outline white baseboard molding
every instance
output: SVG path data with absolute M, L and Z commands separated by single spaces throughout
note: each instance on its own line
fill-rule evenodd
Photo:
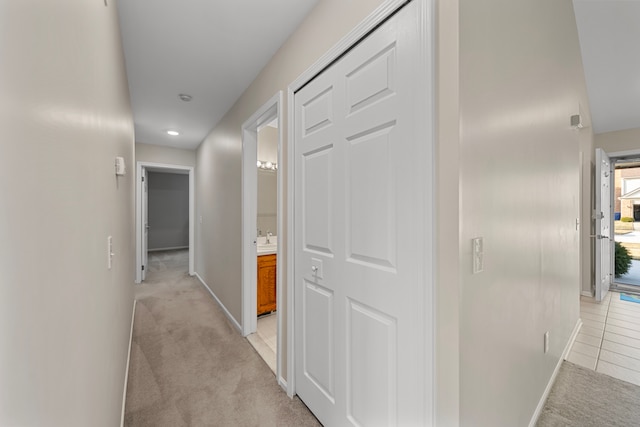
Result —
M 148 251 L 149 252 L 166 251 L 170 250 L 189 249 L 189 246 L 177 246 L 175 247 L 157 248 L 152 248 L 154 249 L 149 248 Z
M 124 380 L 123 394 L 121 414 L 121 427 L 124 427 L 125 408 L 127 392 L 128 378 L 130 361 L 131 355 L 132 341 L 134 322 L 137 302 L 134 298 L 132 313 L 130 331 L 128 350 Z
M 557 363 L 553 373 L 538 404 L 529 424 L 529 427 L 534 427 L 536 424 L 548 397 L 552 387 L 554 384 L 560 368 L 563 362 L 568 356 L 582 325 L 581 319 L 579 318 L 561 356 Z
M 581 291 L 581 295 L 587 297 L 592 297 L 594 296 L 592 292 L 590 291 Z
M 288 385 L 286 380 L 281 376 L 280 376 L 278 380 L 278 383 L 285 392 L 288 392 Z
M 583 323 L 580 317 L 576 324 L 562 355 L 562 360 L 566 360 L 568 357 L 579 332 L 583 324 Z
M 241 326 L 228 310 L 211 289 L 197 272 L 193 273 L 208 291 L 222 309 L 225 314 L 232 323 L 236 328 L 241 335 L 242 333 L 242 328 Z

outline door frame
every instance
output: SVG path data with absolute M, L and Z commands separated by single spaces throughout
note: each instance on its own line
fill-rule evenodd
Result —
M 295 142 L 294 95 L 316 76 L 338 59 L 408 2 L 407 0 L 386 0 L 293 82 L 287 87 L 287 179 L 287 249 L 286 259 L 287 271 L 287 377 L 288 382 L 287 393 L 292 398 L 295 394 L 295 365 L 298 361 L 295 352 L 295 300 L 294 295 L 295 281 L 295 243 L 294 228 Z M 422 22 L 420 29 L 420 45 L 426 49 L 421 49 L 419 61 L 422 67 L 429 72 L 416 85 L 416 91 L 425 94 L 422 107 L 427 119 L 416 124 L 416 135 L 426 135 L 433 143 L 433 151 L 436 145 L 435 118 L 435 33 L 435 2 L 431 0 L 409 0 L 419 2 Z M 431 325 L 424 342 L 431 347 L 425 364 L 425 410 L 434 418 L 435 412 L 435 306 L 436 264 L 435 242 L 425 242 L 425 271 L 424 278 L 429 278 L 432 285 L 425 294 L 425 306 L 424 321 Z M 425 220 L 425 230 L 435 237 L 436 206 L 432 205 L 427 211 L 430 211 L 429 220 Z M 427 186 L 425 200 L 435 200 L 435 167 L 432 167 L 432 186 Z M 433 152 L 430 161 L 435 163 Z
M 595 269 L 594 292 L 595 300 L 599 302 L 603 299 L 602 281 L 603 273 L 603 264 L 608 264 L 606 279 L 607 294 L 611 288 L 613 283 L 614 267 L 614 247 L 615 233 L 613 225 L 614 187 L 614 170 L 615 160 L 611 159 L 603 149 L 597 148 L 595 156 L 596 167 L 595 168 L 595 193 L 597 198 L 593 217 L 595 228 Z M 607 182 L 609 199 L 606 201 L 608 208 L 608 220 L 609 224 L 602 220 L 605 218 L 603 206 L 602 194 L 603 182 Z M 602 247 L 606 243 L 602 241 L 606 238 L 608 242 L 608 259 L 604 259 Z M 602 163 L 605 163 L 605 158 L 608 166 L 608 174 L 604 175 L 606 181 L 603 181 L 603 172 Z M 609 236 L 602 236 L 603 223 L 608 226 L 608 232 Z
M 277 159 L 278 165 L 282 165 L 283 155 L 282 151 L 283 143 L 283 116 L 282 111 L 283 95 L 282 91 L 278 91 L 248 119 L 242 124 L 242 228 L 241 237 L 242 259 L 242 315 L 242 333 L 244 337 L 257 331 L 257 249 L 256 245 L 257 237 L 257 157 L 258 131 L 276 118 L 278 125 L 278 150 Z M 278 259 L 276 270 L 276 309 L 277 332 L 276 377 L 280 386 L 286 390 L 288 386 L 282 375 L 282 349 L 283 345 L 282 334 L 283 281 L 282 277 L 284 258 L 280 256 L 282 247 L 284 201 L 283 190 L 282 167 L 277 171 L 277 247 L 276 252 Z
M 136 241 L 136 274 L 135 283 L 141 283 L 142 273 L 142 264 L 144 255 L 142 242 L 144 230 L 142 211 L 143 198 L 142 177 L 143 169 L 169 173 L 174 172 L 182 173 L 187 172 L 189 176 L 189 264 L 188 271 L 191 276 L 195 275 L 194 262 L 195 208 L 195 182 L 194 167 L 161 163 L 141 161 L 136 161 L 136 223 L 135 229 Z
M 611 194 L 611 201 L 612 211 L 610 216 L 611 220 L 610 228 L 612 231 L 614 242 L 615 240 L 614 215 L 615 198 L 615 164 L 621 161 L 640 158 L 640 149 L 630 150 L 606 153 L 608 155 L 611 162 L 614 173 L 611 174 L 610 188 L 612 189 Z M 627 292 L 625 291 L 637 292 L 637 286 L 620 283 L 616 282 L 615 277 L 615 244 L 612 244 L 611 257 L 610 256 L 611 270 L 610 291 Z M 595 293 L 595 282 L 594 284 L 594 295 Z M 596 198 L 598 194 L 596 191 Z

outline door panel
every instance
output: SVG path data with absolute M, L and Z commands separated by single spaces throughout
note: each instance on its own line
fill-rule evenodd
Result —
M 304 375 L 325 395 L 327 399 L 333 403 L 334 399 L 334 359 L 333 347 L 334 339 L 333 316 L 334 303 L 333 292 L 329 289 L 314 284 L 310 282 L 305 282 L 304 290 L 303 325 L 304 334 L 303 339 L 303 367 Z
M 430 239 L 425 227 L 431 211 L 425 196 L 431 183 L 431 135 L 416 136 L 417 125 L 428 119 L 422 101 L 429 93 L 416 93 L 414 82 L 425 77 L 420 71 L 419 2 L 413 1 L 295 94 L 295 199 L 294 212 L 295 234 L 295 390 L 324 425 L 427 425 L 426 394 L 427 327 L 425 309 L 431 286 L 425 239 Z
M 301 108 L 301 125 L 305 136 L 308 136 L 314 132 L 318 131 L 332 124 L 333 112 L 333 86 L 328 86 L 320 91 L 318 94 L 304 103 Z
M 304 209 L 303 214 L 304 247 L 308 251 L 323 253 L 328 255 L 332 254 L 331 244 L 333 227 L 332 226 L 333 218 L 331 214 L 332 180 L 332 157 L 333 145 L 327 145 L 304 154 L 301 166 L 302 170 L 303 202 Z
M 347 347 L 347 379 L 347 404 L 348 418 L 354 421 L 355 425 L 393 425 L 397 417 L 397 408 L 395 400 L 397 389 L 397 339 L 396 335 L 397 323 L 396 319 L 376 310 L 351 300 L 349 304 Z M 377 374 L 371 376 L 372 371 Z
M 595 299 L 600 302 L 606 295 L 609 290 L 612 277 L 612 250 L 613 242 L 611 230 L 611 214 L 612 210 L 611 199 L 612 163 L 606 153 L 601 149 L 596 149 L 596 190 L 598 197 L 596 197 L 595 219 L 596 241 L 595 245 L 596 251 Z
M 349 113 L 353 113 L 360 109 L 365 108 L 375 102 L 393 94 L 396 61 L 395 60 L 395 41 L 385 48 L 352 71 L 347 74 L 346 79 L 347 100 L 349 108 Z
M 362 263 L 372 267 L 395 268 L 397 235 L 396 234 L 396 182 L 394 170 L 389 158 L 392 151 L 393 132 L 394 123 L 385 127 L 347 140 L 347 196 L 347 256 L 350 261 Z M 369 227 L 375 224 L 375 232 Z

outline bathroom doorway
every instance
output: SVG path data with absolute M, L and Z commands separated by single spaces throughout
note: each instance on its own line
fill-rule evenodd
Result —
M 277 163 L 278 143 L 278 130 L 277 118 L 270 123 L 258 130 L 257 139 L 257 241 L 257 328 L 256 332 L 246 336 L 250 342 L 275 374 L 277 370 L 277 267 L 278 260 L 277 247 L 277 210 L 278 202 L 277 185 L 278 167 Z
M 243 213 L 242 238 L 242 331 L 252 345 L 274 372 L 279 383 L 284 389 L 287 383 L 282 376 L 282 342 L 281 338 L 282 324 L 282 265 L 279 256 L 281 246 L 280 231 L 282 227 L 282 181 L 279 169 L 282 143 L 280 109 L 282 94 L 278 93 L 243 124 L 242 209 Z

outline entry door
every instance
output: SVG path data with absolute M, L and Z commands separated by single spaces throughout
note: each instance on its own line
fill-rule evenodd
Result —
M 612 258 L 614 242 L 612 238 L 611 227 L 611 195 L 612 165 L 610 160 L 606 153 L 601 149 L 596 149 L 596 191 L 595 224 L 596 236 L 595 250 L 596 258 L 595 263 L 596 269 L 595 282 L 595 296 L 597 301 L 601 301 L 606 295 L 609 289 L 612 278 Z
M 427 74 L 421 67 L 424 56 L 419 52 L 420 2 L 413 1 L 295 94 L 295 377 L 296 392 L 324 425 L 428 425 L 431 408 L 427 396 L 431 387 L 430 370 L 426 365 L 431 351 L 430 298 L 432 286 L 429 249 L 432 237 L 424 225 L 430 222 L 430 192 L 432 169 L 430 133 L 422 135 L 415 130 L 430 119 L 424 103 L 432 94 L 416 91 L 415 82 Z
M 142 174 L 141 188 L 142 200 L 142 219 L 143 223 L 142 230 L 142 265 L 141 280 L 146 280 L 146 273 L 148 269 L 148 232 L 149 228 L 148 219 L 148 176 L 146 168 L 142 167 Z

